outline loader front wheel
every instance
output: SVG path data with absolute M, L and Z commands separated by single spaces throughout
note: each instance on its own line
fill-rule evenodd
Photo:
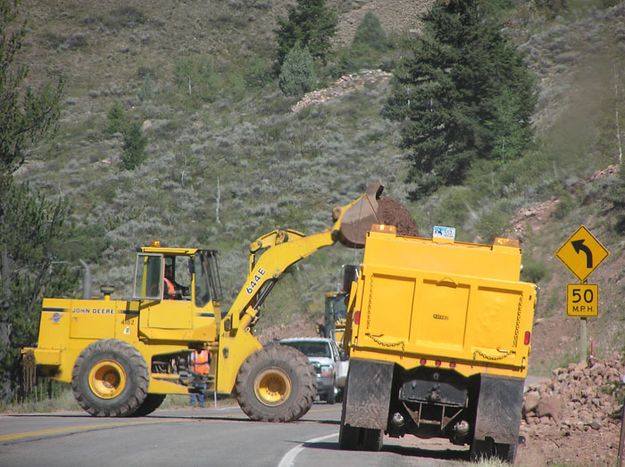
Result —
M 294 348 L 277 345 L 271 345 L 260 350 L 249 356 L 242 364 L 236 379 L 235 394 L 241 409 L 253 420 L 272 422 L 288 422 L 296 420 L 303 416 L 311 407 L 316 394 L 314 371 L 306 356 Z
M 114 339 L 98 340 L 90 345 L 81 352 L 74 365 L 72 372 L 72 388 L 74 396 L 81 407 L 93 416 L 108 417 L 127 417 L 137 413 L 146 400 L 149 377 L 146 363 L 139 351 L 128 343 Z
M 144 401 L 139 407 L 132 415 L 134 417 L 138 417 L 145 416 L 152 413 L 161 406 L 166 397 L 166 394 L 148 394 Z

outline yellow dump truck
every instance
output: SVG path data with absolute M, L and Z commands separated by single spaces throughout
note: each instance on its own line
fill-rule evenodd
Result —
M 363 260 L 357 280 L 352 285 L 349 297 L 345 346 L 350 358 L 350 366 L 343 404 L 339 444 L 342 449 L 361 450 L 380 450 L 384 433 L 396 438 L 409 434 L 423 438 L 444 437 L 456 444 L 469 444 L 473 458 L 494 455 L 508 461 L 514 461 L 520 423 L 524 381 L 527 374 L 534 309 L 536 302 L 536 285 L 520 281 L 521 253 L 518 241 L 498 238 L 492 245 L 461 243 L 445 236 L 430 239 L 397 236 L 392 226 L 373 226 L 366 240 Z
M 260 317 L 263 302 L 286 269 L 316 251 L 339 241 L 350 247 L 362 247 L 366 232 L 377 218 L 377 199 L 383 190 L 380 184 L 372 184 L 365 193 L 354 201 L 333 211 L 333 225 L 326 230 L 308 236 L 291 229 L 277 229 L 250 243 L 248 275 L 229 310 L 222 314 L 220 307 L 221 291 L 216 251 L 207 249 L 166 247 L 157 243 L 137 249 L 132 298 L 112 299 L 112 289 L 102 289 L 103 297 L 90 299 L 47 298 L 43 299 L 37 347 L 22 349 L 24 369 L 31 381 L 34 372 L 72 385 L 74 396 L 83 409 L 94 416 L 144 416 L 158 408 L 167 394 L 187 394 L 196 387 L 190 356 L 195 350 L 208 350 L 210 355 L 210 373 L 200 376 L 208 390 L 226 394 L 234 393 L 243 411 L 254 420 L 286 422 L 300 418 L 312 405 L 315 395 L 315 375 L 305 355 L 290 347 L 275 345 L 263 347 L 253 333 L 254 325 Z

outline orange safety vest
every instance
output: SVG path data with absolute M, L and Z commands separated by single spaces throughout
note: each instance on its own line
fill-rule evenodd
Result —
M 172 281 L 166 277 L 164 277 L 165 290 L 164 297 L 170 299 L 174 299 L 176 292 L 174 285 Z
M 191 360 L 192 372 L 199 374 L 204 375 L 208 374 L 210 366 L 209 364 L 210 358 L 208 350 L 202 350 L 191 353 Z

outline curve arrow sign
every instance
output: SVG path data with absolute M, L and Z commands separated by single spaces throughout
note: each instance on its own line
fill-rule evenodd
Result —
M 580 253 L 582 250 L 586 255 L 586 266 L 589 270 L 593 268 L 593 258 L 591 249 L 584 244 L 584 239 L 576 240 L 571 242 L 572 245 L 576 253 Z

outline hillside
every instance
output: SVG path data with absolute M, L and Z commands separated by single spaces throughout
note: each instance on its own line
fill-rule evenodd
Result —
M 274 82 L 266 78 L 274 56 L 276 18 L 285 16 L 288 2 L 243 0 L 167 2 L 163 1 L 58 1 L 53 3 L 29 0 L 22 5 L 30 26 L 24 59 L 30 64 L 32 81 L 42 79 L 47 73 L 61 71 L 67 78 L 65 106 L 59 131 L 53 140 L 36 149 L 34 156 L 18 175 L 51 196 L 64 196 L 72 206 L 74 221 L 85 230 L 82 243 L 71 247 L 91 261 L 95 284 L 112 284 L 120 296 L 129 293 L 134 247 L 158 239 L 170 245 L 199 245 L 219 249 L 227 305 L 245 277 L 248 242 L 280 225 L 311 233 L 327 227 L 332 208 L 357 196 L 371 179 L 382 179 L 390 195 L 404 201 L 410 188 L 404 181 L 408 166 L 398 145 L 397 125 L 379 116 L 388 91 L 388 80 L 376 80 L 293 113 L 297 99 L 284 97 Z M 605 245 L 612 254 L 591 278 L 601 286 L 601 317 L 589 326 L 598 351 L 621 347 L 622 239 L 612 228 L 610 205 L 603 194 L 619 180 L 615 173 L 593 178 L 595 172 L 618 162 L 614 124 L 615 105 L 622 106 L 622 96 L 614 94 L 615 84 L 625 88 L 625 68 L 613 55 L 623 49 L 625 6 L 591 9 L 579 7 L 553 18 L 528 2 L 521 2 L 506 23 L 506 30 L 527 55 L 528 62 L 539 79 L 539 106 L 533 122 L 538 134 L 535 148 L 525 158 L 502 167 L 475 166 L 466 186 L 443 189 L 421 203 L 406 203 L 426 236 L 434 225 L 455 225 L 461 240 L 482 240 L 506 232 L 523 240 L 526 270 L 542 287 L 534 338 L 532 372 L 547 374 L 551 368 L 576 359 L 577 321 L 564 317 L 565 284 L 573 279 L 552 254 L 579 224 L 585 224 Z M 262 326 L 291 321 L 315 322 L 322 315 L 323 293 L 335 287 L 341 263 L 358 262 L 359 252 L 333 247 L 310 258 L 285 277 L 266 305 Z M 390 35 L 419 33 L 418 14 L 432 2 L 355 1 L 330 3 L 339 10 L 341 21 L 335 47 L 345 45 L 366 11 L 375 12 Z M 120 170 L 121 135 L 106 133 L 108 111 L 116 100 L 141 124 L 149 141 L 147 162 L 132 172 Z M 194 81 L 180 83 L 178 71 L 189 64 L 202 64 L 210 86 L 203 88 Z

